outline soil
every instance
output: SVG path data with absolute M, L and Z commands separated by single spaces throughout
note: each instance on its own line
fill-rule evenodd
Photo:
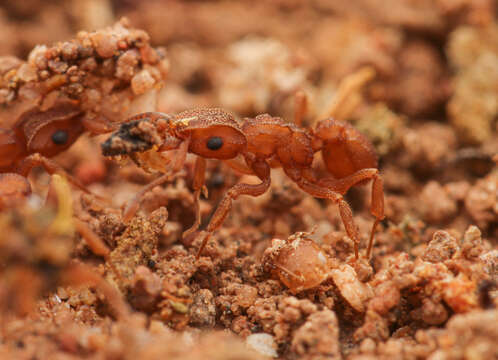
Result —
M 245 1 L 115 0 L 0 1 L 0 120 L 2 129 L 9 129 L 24 112 L 35 106 L 45 111 L 64 99 L 78 103 L 91 129 L 67 150 L 51 159 L 91 190 L 86 194 L 63 179 L 37 168 L 29 176 L 33 194 L 0 211 L 0 359 L 242 359 L 498 359 L 498 35 L 498 8 L 494 0 L 382 1 L 361 0 L 345 2 L 279 0 Z M 138 159 L 103 157 L 100 146 L 117 126 L 138 113 L 155 110 L 170 114 L 198 107 L 220 107 L 241 119 L 267 113 L 294 122 L 294 95 L 302 90 L 309 101 L 301 126 L 312 127 L 330 113 L 360 130 L 375 146 L 384 183 L 386 217 L 377 228 L 371 259 L 364 258 L 374 216 L 370 212 L 370 183 L 353 188 L 346 196 L 361 236 L 360 259 L 354 257 L 353 243 L 346 233 L 336 205 L 301 192 L 280 169 L 272 169 L 272 186 L 263 196 L 238 198 L 222 226 L 214 234 L 197 260 L 200 239 L 181 236 L 194 222 L 196 209 L 193 182 L 195 156 L 188 155 L 185 168 L 170 181 L 145 193 L 136 215 L 127 223 L 122 216 L 125 206 L 144 187 L 160 175 L 156 172 L 174 161 L 176 153 L 146 155 L 153 166 L 142 170 Z M 220 161 L 209 160 L 206 172 L 207 197 L 202 195 L 199 206 L 203 230 L 225 192 L 237 182 L 257 183 L 257 177 L 241 174 Z M 341 99 L 346 87 L 367 68 L 376 75 Z M 317 171 L 325 172 L 319 157 L 315 159 Z

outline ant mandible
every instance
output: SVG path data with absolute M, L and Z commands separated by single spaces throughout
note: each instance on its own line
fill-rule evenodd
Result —
M 161 167 L 160 152 L 171 150 L 178 151 L 171 170 L 142 189 L 128 205 L 124 212 L 123 220 L 128 221 L 135 213 L 142 195 L 154 187 L 171 179 L 173 175 L 182 169 L 188 152 L 197 155 L 195 166 L 193 186 L 195 193 L 196 219 L 192 227 L 185 232 L 184 237 L 198 229 L 200 223 L 199 198 L 204 183 L 206 159 L 222 160 L 234 170 L 247 174 L 256 175 L 262 182 L 258 184 L 237 183 L 225 194 L 205 230 L 198 234 L 202 242 L 197 254 L 198 258 L 212 233 L 221 226 L 232 206 L 232 202 L 241 195 L 260 196 L 269 189 L 271 168 L 282 168 L 286 175 L 303 190 L 315 197 L 328 199 L 338 205 L 340 214 L 347 233 L 354 243 L 355 259 L 359 258 L 358 246 L 360 242 L 358 229 L 354 222 L 351 208 L 342 196 L 352 187 L 372 180 L 371 214 L 375 217 L 367 249 L 367 258 L 370 258 L 376 226 L 384 217 L 384 205 L 383 182 L 377 167 L 377 159 L 373 146 L 364 135 L 347 123 L 329 118 L 318 122 L 313 129 L 305 129 L 267 114 L 245 119 L 239 124 L 230 113 L 218 108 L 189 110 L 173 115 L 156 112 L 141 113 L 132 117 L 102 145 L 103 155 L 108 156 L 126 155 L 146 169 Z M 314 155 L 320 151 L 326 170 L 331 176 L 319 180 L 312 166 Z M 300 123 L 306 98 L 298 97 L 295 118 Z M 239 155 L 244 159 L 244 163 L 236 161 Z
M 49 174 L 62 173 L 75 186 L 88 193 L 86 187 L 77 179 L 69 175 L 55 162 L 48 158 L 56 155 L 70 147 L 79 137 L 83 132 L 88 131 L 94 134 L 113 131 L 108 125 L 85 117 L 84 112 L 76 101 L 65 99 L 59 99 L 48 109 L 43 111 L 37 106 L 21 114 L 11 129 L 0 128 L 0 210 L 27 197 L 31 192 L 31 187 L 26 177 L 32 168 L 36 166 L 42 166 Z

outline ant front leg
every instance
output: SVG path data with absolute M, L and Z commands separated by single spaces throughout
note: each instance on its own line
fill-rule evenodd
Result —
M 366 169 L 362 169 L 350 175 L 340 179 L 327 178 L 319 181 L 319 185 L 326 187 L 343 195 L 353 186 L 355 185 L 372 179 L 371 202 L 370 212 L 375 218 L 371 231 L 367 252 L 367 258 L 370 258 L 371 252 L 373 246 L 375 230 L 379 222 L 385 218 L 384 209 L 384 202 L 383 181 L 379 174 L 379 170 L 375 168 L 370 168 Z
M 301 171 L 294 169 L 290 169 L 284 168 L 285 173 L 304 191 L 315 197 L 320 198 L 328 199 L 338 205 L 341 218 L 348 235 L 354 243 L 355 258 L 359 259 L 359 251 L 358 249 L 360 241 L 358 228 L 354 222 L 352 211 L 348 203 L 344 200 L 343 196 L 339 193 L 330 189 L 311 182 L 302 176 Z
M 197 157 L 195 165 L 194 174 L 193 186 L 194 194 L 194 202 L 195 216 L 196 216 L 194 224 L 188 229 L 183 233 L 183 238 L 187 237 L 192 233 L 196 231 L 200 225 L 201 221 L 200 204 L 199 205 L 201 190 L 207 198 L 207 189 L 204 185 L 205 179 L 206 164 L 206 160 L 201 157 Z
M 123 212 L 123 221 L 128 222 L 131 220 L 138 210 L 141 201 L 144 195 L 155 187 L 171 181 L 177 176 L 179 171 L 183 168 L 186 158 L 190 141 L 190 139 L 187 139 L 179 145 L 177 156 L 171 170 L 161 176 L 155 180 L 148 184 L 137 193 L 128 203 L 125 208 Z
M 200 233 L 198 237 L 202 238 L 202 242 L 197 254 L 196 258 L 199 258 L 211 235 L 216 230 L 222 225 L 232 206 L 232 202 L 237 199 L 240 195 L 249 195 L 255 197 L 262 195 L 269 189 L 271 183 L 270 168 L 266 162 L 259 163 L 256 163 L 252 166 L 255 172 L 262 181 L 261 183 L 255 185 L 243 183 L 237 184 L 228 190 L 219 204 L 206 229 L 206 230 Z
M 35 153 L 24 158 L 20 163 L 16 170 L 17 173 L 22 176 L 27 177 L 27 176 L 33 167 L 40 166 L 44 168 L 50 175 L 57 174 L 55 173 L 62 174 L 73 185 L 88 194 L 93 195 L 101 199 L 103 199 L 102 197 L 92 193 L 85 185 L 76 178 L 69 174 L 59 165 L 54 161 L 50 159 L 45 157 L 38 153 Z

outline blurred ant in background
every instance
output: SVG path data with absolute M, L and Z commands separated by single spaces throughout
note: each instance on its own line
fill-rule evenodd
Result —
M 50 174 L 61 173 L 75 186 L 89 194 L 89 191 L 79 180 L 69 174 L 50 158 L 69 148 L 85 131 L 96 134 L 112 131 L 110 124 L 103 124 L 85 117 L 84 112 L 76 101 L 66 100 L 58 100 L 53 106 L 44 111 L 37 106 L 23 113 L 11 128 L 0 128 L 0 210 L 26 198 L 32 192 L 27 176 L 33 167 L 41 166 Z

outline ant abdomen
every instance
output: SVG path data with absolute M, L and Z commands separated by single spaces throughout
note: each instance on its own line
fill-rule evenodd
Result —
M 339 179 L 343 178 L 363 169 L 372 168 L 377 168 L 377 157 L 374 149 L 370 141 L 360 132 L 348 123 L 336 120 L 330 118 L 319 122 L 314 131 L 315 136 L 322 141 L 322 157 L 328 171 L 334 178 Z

